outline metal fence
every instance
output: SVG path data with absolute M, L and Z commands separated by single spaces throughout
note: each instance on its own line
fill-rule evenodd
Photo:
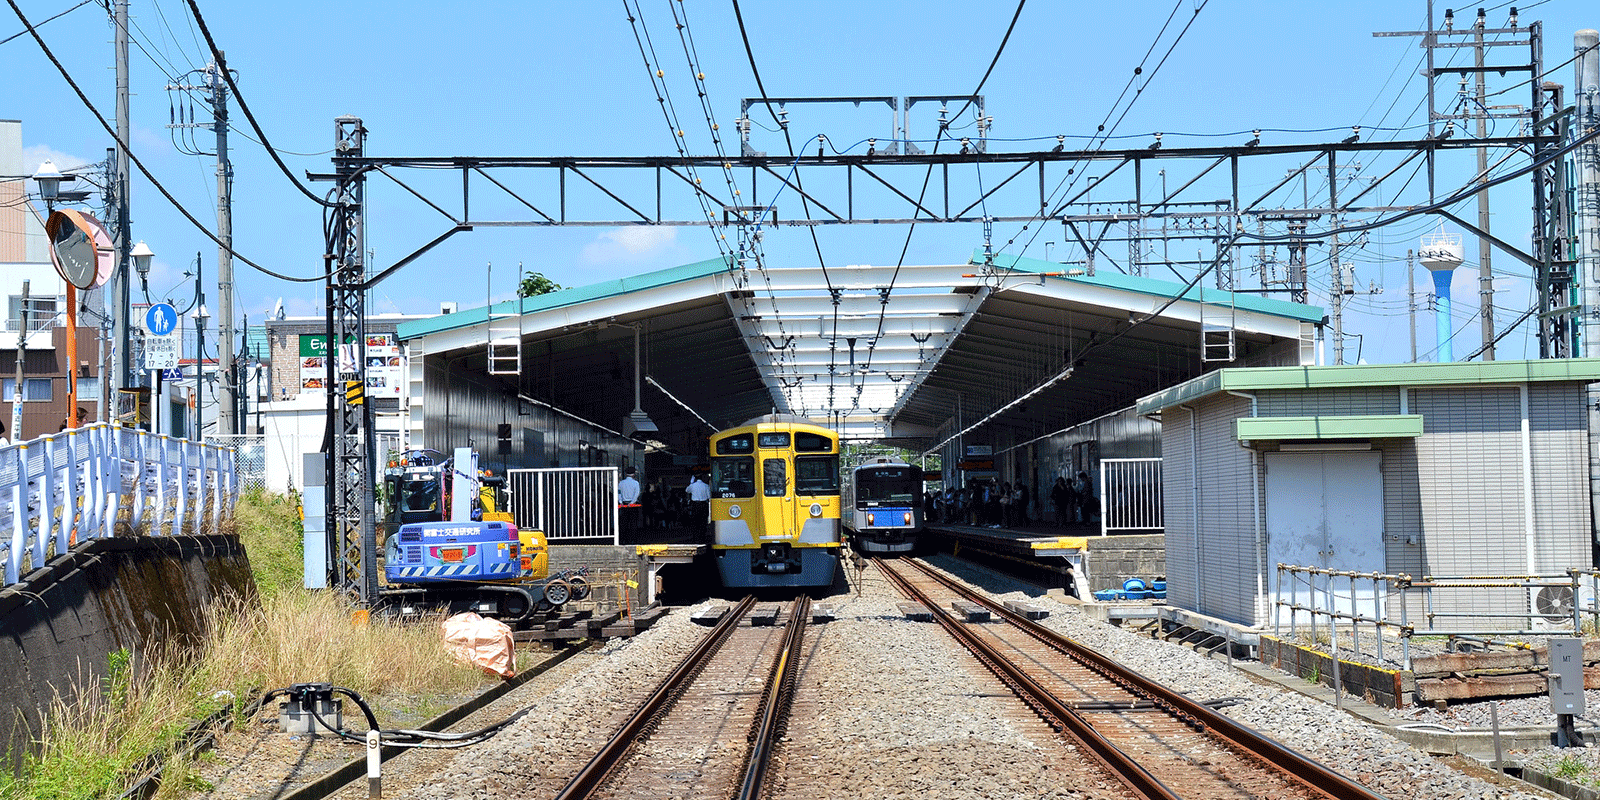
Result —
M 608 542 L 614 545 L 619 543 L 619 514 L 616 491 L 618 472 L 617 467 L 579 467 L 575 468 L 515 469 L 506 472 L 511 512 L 517 527 L 542 530 L 550 543 L 586 541 L 592 543 Z
M 269 486 L 267 451 L 267 436 L 263 434 L 218 434 L 206 436 L 206 442 L 233 449 L 235 456 L 236 473 L 241 491 L 260 490 L 267 490 Z
M 1126 458 L 1122 459 L 1101 459 L 1100 466 L 1101 507 L 1101 535 L 1119 531 L 1164 531 L 1162 496 L 1162 458 Z
M 1426 576 L 1418 578 L 1403 574 L 1364 573 L 1279 564 L 1274 595 L 1273 633 L 1282 638 L 1285 626 L 1291 640 L 1306 634 L 1317 640 L 1325 636 L 1336 646 L 1348 634 L 1351 649 L 1360 654 L 1364 646 L 1372 646 L 1382 660 L 1385 635 L 1398 639 L 1402 652 L 1401 664 L 1410 669 L 1409 639 L 1418 635 L 1473 639 L 1488 636 L 1516 636 L 1583 635 L 1584 627 L 1600 628 L 1600 569 L 1567 569 L 1566 574 L 1490 576 Z
M 4 561 L 4 585 L 10 585 L 82 541 L 116 535 L 189 535 L 215 532 L 232 516 L 239 490 L 233 450 L 100 423 L 0 448 L 0 552 Z

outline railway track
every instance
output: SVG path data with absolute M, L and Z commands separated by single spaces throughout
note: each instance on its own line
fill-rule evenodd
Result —
M 754 597 L 748 597 L 726 615 L 676 667 L 556 797 L 560 800 L 595 798 L 704 796 L 750 799 L 761 797 L 773 745 L 781 731 L 798 668 L 798 658 L 811 603 L 804 595 L 787 608 L 787 625 L 756 626 L 743 624 L 755 608 Z
M 1213 800 L 1255 798 L 1322 800 L 1382 800 L 1377 794 L 1314 761 L 1287 748 L 1202 703 L 1164 687 L 1036 623 L 916 561 L 875 559 L 876 566 L 908 597 L 932 610 L 934 619 L 1049 723 L 1141 798 L 1153 800 Z M 998 620 L 994 623 L 968 623 L 967 615 L 950 612 L 954 602 L 977 603 Z

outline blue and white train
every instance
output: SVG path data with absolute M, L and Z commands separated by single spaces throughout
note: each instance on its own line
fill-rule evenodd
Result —
M 862 553 L 875 555 L 911 553 L 915 549 L 918 536 L 924 525 L 923 490 L 923 470 L 896 458 L 881 458 L 856 467 L 845 476 L 843 491 L 844 512 L 840 517 Z

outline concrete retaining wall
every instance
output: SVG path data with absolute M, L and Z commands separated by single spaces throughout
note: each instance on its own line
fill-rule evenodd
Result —
M 1166 574 L 1164 534 L 1142 534 L 1138 535 L 1122 535 L 1088 538 L 1088 565 L 1090 576 L 1090 591 L 1113 589 L 1121 589 L 1125 579 L 1137 577 L 1147 582 Z
M 1411 672 L 1388 670 L 1339 659 L 1338 666 L 1341 691 L 1387 708 L 1400 708 L 1412 704 L 1415 688 L 1415 680 Z M 1309 681 L 1330 687 L 1334 686 L 1334 660 L 1327 654 L 1289 643 L 1268 635 L 1261 635 L 1259 641 L 1259 658 L 1260 662 Z
M 13 769 L 33 747 L 43 711 L 58 691 L 106 676 L 110 654 L 127 648 L 141 664 L 151 646 L 193 648 L 205 637 L 204 608 L 209 602 L 228 595 L 249 596 L 256 591 L 244 548 L 235 536 L 204 535 L 172 538 L 152 537 L 96 539 L 30 573 L 22 583 L 0 592 L 0 714 L 2 741 Z

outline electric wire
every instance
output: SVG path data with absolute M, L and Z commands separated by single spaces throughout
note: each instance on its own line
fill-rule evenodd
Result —
M 81 0 L 80 2 L 37 23 L 40 27 L 77 9 L 92 2 L 102 6 L 102 0 Z M 26 29 L 0 40 L 1 46 L 30 32 Z
M 227 248 L 233 257 L 267 275 L 283 280 L 294 282 L 316 282 L 326 280 L 333 272 L 313 277 L 302 278 L 283 274 L 267 268 L 244 256 L 225 244 L 172 195 L 117 134 L 115 130 L 95 107 L 48 46 L 14 0 L 5 0 L 79 99 L 151 184 L 196 228 L 221 247 Z
M 877 343 L 882 337 L 887 309 L 897 280 L 905 261 L 931 178 L 933 164 L 929 163 L 902 249 L 887 288 L 880 291 L 880 306 L 875 334 L 869 342 L 861 382 L 857 384 L 850 411 L 858 410 L 860 399 L 865 387 L 865 376 L 871 374 L 871 366 Z M 1003 54 L 1024 9 L 1027 0 L 1020 0 L 989 64 L 977 85 L 965 102 L 949 119 L 958 119 L 980 94 Z M 985 230 L 985 251 L 989 250 L 989 236 L 992 224 L 988 219 L 986 197 L 982 191 L 981 158 L 973 162 L 979 184 L 980 200 L 982 204 Z M 939 132 L 934 142 L 933 152 L 937 154 L 940 143 L 950 137 L 948 123 L 941 108 Z
M 195 0 L 186 0 L 194 20 L 201 32 L 217 67 L 254 132 L 259 138 L 259 142 L 282 172 L 301 193 L 314 202 L 326 208 L 337 207 L 338 203 L 332 203 L 310 192 L 289 169 L 270 142 L 265 132 L 258 123 L 243 95 L 240 91 L 213 38 Z

